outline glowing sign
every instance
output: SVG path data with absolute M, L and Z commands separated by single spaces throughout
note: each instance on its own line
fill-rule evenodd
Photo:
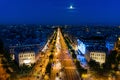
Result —
M 30 63 L 32 61 L 30 60 L 24 60 L 23 62 L 26 64 Z
M 82 54 L 85 54 L 86 50 L 86 48 L 85 44 L 78 39 L 77 41 L 78 43 L 78 50 L 80 50 Z

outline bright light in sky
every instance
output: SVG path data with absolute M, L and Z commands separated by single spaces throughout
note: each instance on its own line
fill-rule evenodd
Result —
M 105 25 L 120 25 L 120 4 L 119 6 L 120 0 L 0 0 L 0 10 L 2 10 L 2 12 L 0 12 L 0 23 L 3 24 L 46 24 L 63 24 L 61 25 L 68 24 L 73 24 L 71 25 L 79 24 L 77 25 L 86 24 L 93 24 L 100 25 L 98 24 Z M 74 19 L 72 18 L 74 15 Z M 102 17 L 98 16 L 101 15 Z M 89 14 L 89 15 L 87 14 L 88 12 Z M 64 19 L 62 18 L 63 16 L 64 18 Z M 63 13 L 64 11 L 64 15 Z M 49 16 L 48 14 L 49 12 Z
M 72 4 L 71 6 L 70 4 L 69 9 L 75 9 Z
M 73 6 L 71 4 L 70 9 L 73 9 Z

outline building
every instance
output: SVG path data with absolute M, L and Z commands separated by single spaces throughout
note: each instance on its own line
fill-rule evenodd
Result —
M 106 57 L 106 53 L 105 52 L 95 51 L 94 52 L 90 52 L 90 58 L 96 61 L 97 62 L 99 62 L 101 64 L 105 63 Z
M 77 53 L 78 51 L 77 57 L 81 62 L 85 63 L 85 58 L 88 62 L 90 59 L 96 60 L 94 61 L 101 63 L 99 64 L 105 63 L 107 53 L 106 55 L 107 51 L 107 49 L 105 45 L 105 42 L 104 37 L 89 37 L 91 38 L 79 39 L 77 40 L 78 44 L 77 49 Z
M 20 66 L 24 65 L 23 64 L 31 66 L 31 65 L 35 63 L 35 52 L 33 51 L 22 51 L 24 52 L 20 52 L 16 54 L 15 55 L 15 60 L 19 65 Z
M 113 50 L 114 50 L 115 46 L 115 41 L 116 43 L 117 39 L 115 36 L 111 36 L 107 38 L 106 41 L 106 48 L 107 48 L 109 52 Z
M 77 40 L 77 50 L 76 48 L 77 54 L 77 58 L 81 63 L 81 64 L 83 67 L 87 65 L 87 60 L 86 55 L 85 57 L 87 50 L 86 52 L 86 47 L 84 43 L 78 39 Z
M 77 40 L 78 44 L 77 45 L 78 53 L 80 53 L 85 54 L 86 52 L 86 46 L 83 42 L 78 39 Z

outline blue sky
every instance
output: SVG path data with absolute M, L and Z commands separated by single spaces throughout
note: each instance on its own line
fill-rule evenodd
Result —
M 120 24 L 120 0 L 0 0 L 0 24 Z M 67 8 L 71 5 L 72 5 L 76 8 L 73 10 L 71 10 Z

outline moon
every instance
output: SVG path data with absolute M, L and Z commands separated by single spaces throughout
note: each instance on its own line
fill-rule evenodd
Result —
M 71 6 L 70 4 L 69 9 L 75 9 L 72 4 Z
M 69 8 L 72 9 L 73 9 L 73 6 L 71 4 Z

